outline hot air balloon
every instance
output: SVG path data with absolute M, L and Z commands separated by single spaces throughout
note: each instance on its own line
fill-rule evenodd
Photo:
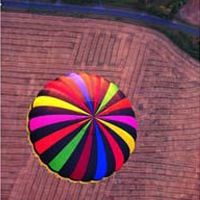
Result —
M 78 74 L 74 73 L 69 73 L 47 83 L 43 89 L 38 94 L 31 104 L 27 117 L 27 127 L 29 140 L 37 156 L 42 164 L 50 171 L 62 178 L 74 181 L 87 182 L 98 181 L 109 176 L 114 172 L 120 169 L 128 159 L 130 155 L 135 149 L 137 124 L 131 102 L 115 84 L 99 76 L 82 73 Z

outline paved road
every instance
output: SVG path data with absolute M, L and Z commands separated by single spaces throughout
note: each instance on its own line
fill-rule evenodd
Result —
M 5 9 L 15 8 L 18 9 L 32 9 L 40 11 L 57 12 L 61 12 L 66 13 L 66 12 L 87 14 L 108 15 L 118 17 L 127 18 L 140 21 L 144 21 L 149 23 L 152 24 L 161 25 L 166 27 L 171 28 L 185 32 L 195 36 L 199 36 L 200 34 L 200 30 L 189 26 L 168 20 L 165 20 L 161 18 L 146 14 L 147 13 L 132 12 L 122 11 L 113 9 L 109 9 L 104 7 L 80 6 L 76 5 L 60 4 L 38 3 L 36 2 L 32 3 L 28 2 L 18 2 L 6 1 L 2 1 L 2 8 Z

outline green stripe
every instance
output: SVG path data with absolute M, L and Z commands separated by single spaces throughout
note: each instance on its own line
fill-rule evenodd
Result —
M 89 121 L 80 131 L 71 141 L 71 142 L 66 145 L 49 164 L 52 169 L 58 172 L 64 165 L 67 162 L 71 155 L 74 151 L 81 140 L 89 125 L 91 121 Z
M 110 84 L 105 96 L 104 97 L 96 113 L 96 114 L 100 112 L 102 109 L 112 98 L 118 91 L 119 90 L 117 86 L 115 84 L 111 83 Z

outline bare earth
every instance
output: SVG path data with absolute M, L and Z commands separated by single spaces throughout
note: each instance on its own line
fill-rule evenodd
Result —
M 181 18 L 186 21 L 194 25 L 200 26 L 200 1 L 198 0 L 188 0 L 188 1 L 185 6 L 181 9 L 179 13 Z
M 31 14 L 10 13 L 2 12 L 2 148 L 1 152 L 2 160 L 2 200 L 83 200 L 199 200 L 200 196 L 200 104 L 200 68 L 199 63 L 188 56 L 176 47 L 164 36 L 150 29 L 116 22 L 85 19 L 78 19 L 66 17 L 56 17 Z M 72 71 L 77 72 L 83 71 L 100 75 L 116 83 L 131 100 L 137 115 L 139 126 L 137 145 L 135 153 L 131 155 L 127 163 L 116 173 L 108 179 L 96 184 L 74 184 L 57 178 L 53 175 L 48 173 L 45 168 L 40 166 L 33 154 L 27 140 L 27 134 L 25 130 L 26 116 L 30 102 L 47 81 L 54 79 L 58 76 Z

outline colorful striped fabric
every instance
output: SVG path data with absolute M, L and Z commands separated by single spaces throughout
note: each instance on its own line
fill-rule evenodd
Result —
M 120 169 L 127 160 L 130 154 L 134 151 L 135 147 L 137 124 L 131 103 L 114 83 L 108 81 L 101 77 L 94 75 L 89 75 L 85 73 L 78 74 L 70 73 L 46 84 L 44 88 L 39 93 L 32 103 L 31 108 L 28 114 L 27 126 L 29 134 L 29 138 L 35 152 L 46 167 L 61 177 L 83 182 L 96 181 L 109 176 L 115 171 Z

